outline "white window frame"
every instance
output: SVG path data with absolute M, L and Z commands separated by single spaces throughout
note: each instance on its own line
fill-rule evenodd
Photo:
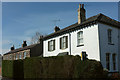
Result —
M 61 48 L 59 49 L 64 49 L 68 48 L 68 40 L 67 42 L 68 38 L 67 40 L 68 36 L 64 36 L 59 39 L 61 39 L 60 42 L 61 40 L 60 44 Z
M 61 40 L 62 41 L 61 44 L 61 48 L 65 49 L 66 47 L 66 37 L 62 37 Z
M 23 54 L 24 60 L 26 57 L 27 53 L 25 52 L 23 52 Z
M 22 55 L 23 54 L 19 53 L 19 59 L 22 59 Z
M 56 40 L 52 40 L 48 41 L 48 51 L 54 51 L 55 49 L 55 42 L 54 41 Z
M 79 31 L 77 34 L 77 43 L 78 47 L 79 45 L 83 45 L 84 44 L 83 31 Z
M 12 54 L 10 54 L 9 57 L 10 61 L 12 58 Z
M 15 59 L 18 60 L 18 54 L 16 52 L 15 57 Z

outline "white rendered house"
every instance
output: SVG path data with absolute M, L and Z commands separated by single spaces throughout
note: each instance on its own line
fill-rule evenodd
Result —
M 104 68 L 108 69 L 111 72 L 120 72 L 120 22 L 114 20 L 100 13 L 100 14 L 93 16 L 87 19 L 86 18 L 84 6 L 84 4 L 80 4 L 78 10 L 78 22 L 69 26 L 65 28 L 60 30 L 59 27 L 55 27 L 55 32 L 45 37 L 44 38 L 43 45 L 44 43 L 43 52 L 43 56 L 45 57 L 52 56 L 56 56 L 61 53 L 65 53 L 69 55 L 81 55 L 82 52 L 84 52 L 88 55 L 88 59 L 94 59 L 101 62 Z

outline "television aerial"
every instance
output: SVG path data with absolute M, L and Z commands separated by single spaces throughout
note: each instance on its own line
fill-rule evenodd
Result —
M 55 26 L 57 26 L 57 22 L 58 22 L 62 21 L 59 19 L 55 19 L 57 20 L 51 20 L 53 21 Z

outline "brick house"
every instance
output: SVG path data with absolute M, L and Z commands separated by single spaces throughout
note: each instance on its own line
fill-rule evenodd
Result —
M 8 52 L 3 55 L 3 60 L 12 60 L 25 59 L 27 57 L 31 57 L 42 56 L 43 54 L 43 42 L 42 41 L 39 43 L 28 46 L 27 47 L 26 41 L 23 41 L 22 47 L 17 49 L 14 49 L 14 45 L 12 48 L 11 46 L 11 51 Z

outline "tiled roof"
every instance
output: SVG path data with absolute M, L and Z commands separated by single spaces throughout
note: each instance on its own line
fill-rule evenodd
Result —
M 44 40 L 48 39 L 52 37 L 57 36 L 57 34 L 62 34 L 60 33 L 68 32 L 72 29 L 73 29 L 79 26 L 80 28 L 83 24 L 84 25 L 95 22 L 96 23 L 97 22 L 101 22 L 115 27 L 120 28 L 120 22 L 117 21 L 112 19 L 111 18 L 104 15 L 100 13 L 100 14 L 93 16 L 85 20 L 85 21 L 80 24 L 76 23 L 69 26 L 58 31 L 48 35 L 44 37 Z M 68 29 L 69 31 L 67 31 Z
M 4 55 L 17 52 L 25 50 L 30 49 L 37 45 L 41 44 L 39 43 L 37 44 L 35 44 L 28 46 L 23 47 L 9 51 L 9 52 L 4 54 Z

